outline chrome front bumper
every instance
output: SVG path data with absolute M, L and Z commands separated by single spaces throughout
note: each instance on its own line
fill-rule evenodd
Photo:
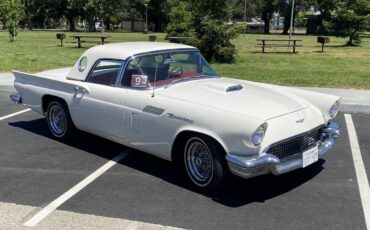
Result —
M 263 154 L 256 158 L 251 159 L 250 157 L 243 157 L 230 154 L 227 154 L 226 158 L 230 171 L 234 174 L 241 177 L 245 178 L 249 178 L 265 174 L 271 173 L 275 175 L 280 175 L 299 168 L 302 168 L 303 164 L 302 158 L 299 158 L 288 161 L 283 162 L 277 157 L 271 154 Z M 322 134 L 324 138 L 323 140 L 316 143 L 318 147 L 318 151 L 319 157 L 327 153 L 332 147 L 335 140 L 341 133 L 339 124 L 335 122 L 330 122 L 324 130 Z
M 22 98 L 19 92 L 15 92 L 17 93 L 14 93 L 10 95 L 10 99 L 14 102 L 18 104 L 22 103 Z

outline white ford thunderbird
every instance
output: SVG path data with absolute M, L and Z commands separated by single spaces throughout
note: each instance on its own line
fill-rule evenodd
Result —
M 332 147 L 336 137 L 340 134 L 339 125 L 333 121 L 338 111 L 340 98 L 330 95 L 322 94 L 286 87 L 219 77 L 196 48 L 179 44 L 148 42 L 134 42 L 98 46 L 88 49 L 80 58 L 72 68 L 57 69 L 33 74 L 14 71 L 16 93 L 11 95 L 11 99 L 45 115 L 50 132 L 55 138 L 62 139 L 70 137 L 76 129 L 82 130 L 157 156 L 164 159 L 181 163 L 193 183 L 203 190 L 216 191 L 226 184 L 230 173 L 247 178 L 269 173 L 278 175 L 313 164 Z

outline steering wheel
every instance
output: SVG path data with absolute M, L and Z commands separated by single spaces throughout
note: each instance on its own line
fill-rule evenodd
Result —
M 176 78 L 182 75 L 183 73 L 183 68 L 181 65 L 180 67 L 176 67 L 169 72 L 169 78 Z

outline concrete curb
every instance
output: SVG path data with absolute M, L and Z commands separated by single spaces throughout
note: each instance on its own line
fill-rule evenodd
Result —
M 370 90 L 345 89 L 324 88 L 304 87 L 297 87 L 300 89 L 323 93 L 330 94 L 338 96 L 342 98 L 342 102 L 341 104 L 340 111 L 347 113 L 359 113 L 370 114 Z M 0 73 L 0 86 L 6 86 L 10 87 L 13 85 L 14 77 L 12 73 Z
M 358 104 L 346 103 L 342 103 L 340 107 L 340 111 L 346 113 L 357 113 L 370 114 L 370 105 L 368 104 Z

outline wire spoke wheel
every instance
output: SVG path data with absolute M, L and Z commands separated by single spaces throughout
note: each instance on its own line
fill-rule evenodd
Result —
M 193 182 L 199 186 L 203 187 L 207 185 L 212 180 L 213 172 L 213 162 L 212 155 L 210 151 L 205 142 L 198 138 L 191 138 L 187 143 L 185 149 L 185 162 L 187 171 L 189 175 Z
M 50 127 L 52 132 L 56 135 L 59 136 L 63 135 L 66 131 L 67 127 L 67 120 L 65 112 L 62 106 L 56 103 L 55 103 L 49 107 L 48 116 L 49 127 Z

